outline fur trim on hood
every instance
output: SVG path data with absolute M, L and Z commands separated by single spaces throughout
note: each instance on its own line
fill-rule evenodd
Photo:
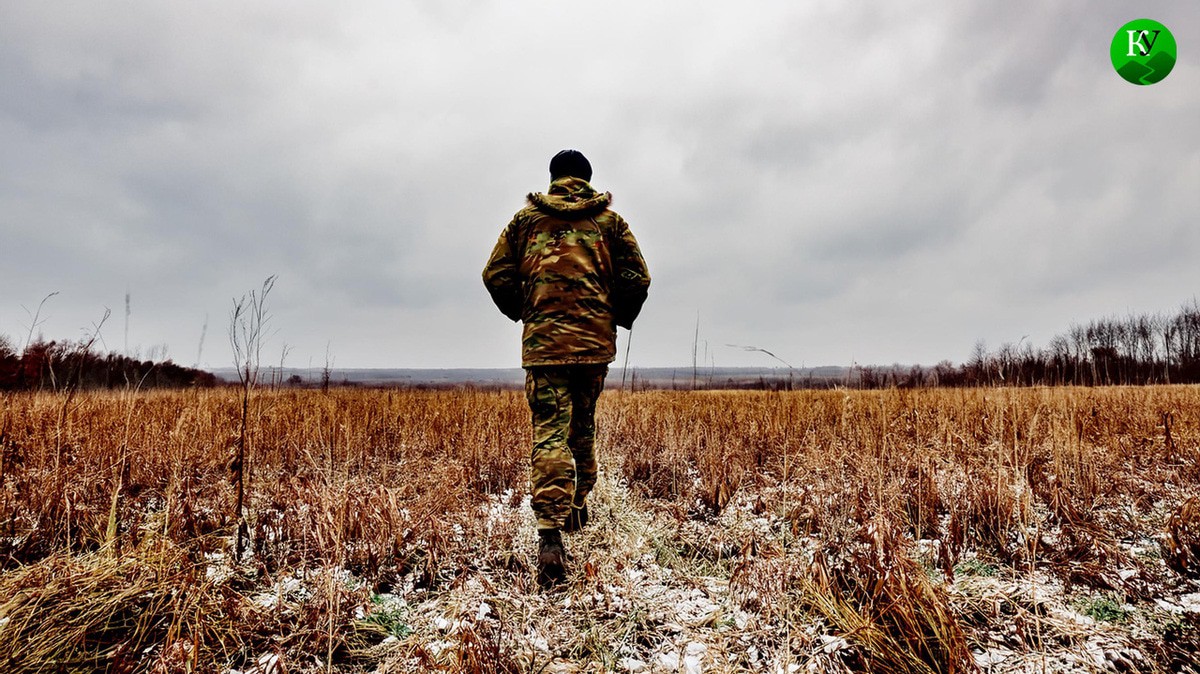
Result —
M 587 181 L 573 177 L 564 177 L 553 181 L 547 193 L 531 193 L 526 196 L 531 205 L 549 214 L 568 219 L 574 219 L 592 216 L 608 208 L 612 201 L 612 196 L 609 192 L 597 193 Z

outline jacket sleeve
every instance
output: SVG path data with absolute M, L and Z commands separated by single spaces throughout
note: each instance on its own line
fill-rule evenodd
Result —
M 614 321 L 618 326 L 630 329 L 634 321 L 638 316 L 647 297 L 650 278 L 647 267 L 636 240 L 623 218 L 619 218 L 612 246 L 614 269 L 613 305 Z
M 513 243 L 517 222 L 515 217 L 499 238 L 483 271 L 483 281 L 494 303 L 505 316 L 514 321 L 520 321 L 522 310 L 522 292 L 519 274 L 519 263 Z

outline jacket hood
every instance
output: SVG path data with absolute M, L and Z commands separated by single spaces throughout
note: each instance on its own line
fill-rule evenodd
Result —
M 610 192 L 599 193 L 586 181 L 573 177 L 563 177 L 553 181 L 547 193 L 530 193 L 527 197 L 530 204 L 546 213 L 569 219 L 588 217 L 607 209 L 613 200 Z

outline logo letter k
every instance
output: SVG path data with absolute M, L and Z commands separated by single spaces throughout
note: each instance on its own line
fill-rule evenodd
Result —
M 1148 55 L 1148 49 L 1142 43 L 1143 36 L 1149 31 L 1131 29 L 1127 30 L 1128 38 L 1128 51 L 1127 56 L 1131 57 Z M 1139 52 L 1135 53 L 1135 47 Z

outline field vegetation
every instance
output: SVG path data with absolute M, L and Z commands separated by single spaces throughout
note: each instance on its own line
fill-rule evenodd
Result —
M 1200 387 L 1180 386 L 751 392 L 608 391 L 597 412 L 601 473 L 588 530 L 566 538 L 573 562 L 570 582 L 559 591 L 539 591 L 532 566 L 535 535 L 527 501 L 529 418 L 523 395 L 515 391 L 285 390 L 256 392 L 247 406 L 242 390 L 9 392 L 0 403 L 0 665 L 5 672 L 743 672 L 1200 671 L 1200 501 Z M 239 523 L 245 525 L 245 550 L 237 556 Z

